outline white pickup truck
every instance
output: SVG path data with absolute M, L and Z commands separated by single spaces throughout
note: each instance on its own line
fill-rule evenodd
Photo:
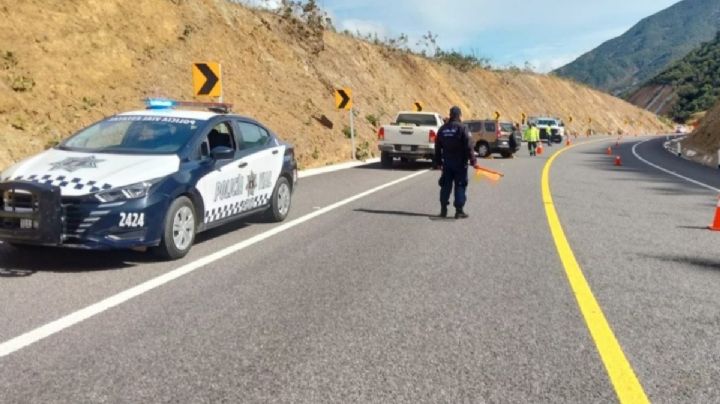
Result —
M 565 130 L 564 123 L 559 118 L 545 117 L 534 117 L 529 120 L 535 123 L 540 132 L 541 141 L 557 143 L 562 143 L 565 135 Z
M 391 168 L 394 158 L 399 157 L 403 162 L 407 162 L 422 159 L 433 159 L 435 151 L 435 142 L 438 130 L 444 122 L 440 114 L 431 112 L 399 112 L 393 124 L 382 126 L 378 131 L 379 149 L 381 153 L 381 166 Z

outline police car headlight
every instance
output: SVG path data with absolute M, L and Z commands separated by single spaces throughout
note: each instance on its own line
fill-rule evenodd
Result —
M 122 187 L 99 192 L 95 196 L 101 203 L 108 203 L 142 198 L 146 196 L 151 188 L 157 181 L 146 181 Z

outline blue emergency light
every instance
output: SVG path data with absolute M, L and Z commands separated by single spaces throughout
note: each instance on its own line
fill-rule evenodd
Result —
M 160 110 L 186 107 L 187 108 L 198 108 L 207 109 L 214 112 L 221 113 L 229 113 L 232 108 L 232 104 L 225 103 L 209 102 L 181 101 L 159 98 L 145 98 L 146 109 L 151 110 Z
M 147 109 L 168 109 L 172 108 L 176 106 L 176 102 L 172 100 L 166 99 L 157 99 L 149 98 L 145 100 Z

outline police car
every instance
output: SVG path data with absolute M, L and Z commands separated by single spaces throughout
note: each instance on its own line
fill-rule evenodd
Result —
M 182 102 L 167 100 L 147 100 L 147 109 L 115 115 L 87 127 L 53 148 L 14 165 L 0 174 L 0 240 L 17 246 L 28 245 L 63 246 L 90 249 L 120 249 L 151 248 L 167 259 L 179 259 L 188 253 L 198 233 L 250 215 L 263 214 L 269 221 L 282 222 L 290 211 L 292 194 L 297 180 L 297 166 L 293 147 L 282 141 L 270 130 L 255 120 L 230 113 L 228 104 Z

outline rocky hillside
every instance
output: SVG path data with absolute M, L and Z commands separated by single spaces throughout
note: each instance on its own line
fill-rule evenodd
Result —
M 720 0 L 684 0 L 660 12 L 641 21 L 621 36 L 606 42 L 569 64 L 555 71 L 558 76 L 571 78 L 594 87 L 616 94 L 627 93 L 658 74 L 674 62 L 682 58 L 703 42 L 711 40 L 720 28 Z
M 718 33 L 714 40 L 704 43 L 698 48 L 651 80 L 631 95 L 628 99 L 631 103 L 647 109 L 654 113 L 666 115 L 679 122 L 684 122 L 694 114 L 707 110 L 713 106 L 720 96 L 720 33 Z
M 225 100 L 235 104 L 235 110 L 265 122 L 285 139 L 295 143 L 303 167 L 318 166 L 350 158 L 350 143 L 344 133 L 349 115 L 334 110 L 333 88 L 345 86 L 354 89 L 360 153 L 367 156 L 375 151 L 375 124 L 388 122 L 397 110 L 410 108 L 414 101 L 422 101 L 427 109 L 444 112 L 454 103 L 464 108 L 466 117 L 489 117 L 494 109 L 519 121 L 520 113 L 575 116 L 573 131 L 582 132 L 590 116 L 596 131 L 636 130 L 644 133 L 667 130 L 654 115 L 608 95 L 557 78 L 519 72 L 459 71 L 451 66 L 330 32 L 313 37 L 295 20 L 248 9 L 224 0 L 26 0 L 20 1 L 0 0 L 0 150 L 0 168 L 45 148 L 79 128 L 118 111 L 141 108 L 140 99 L 151 95 L 191 99 L 191 61 L 219 60 L 223 67 Z
M 684 155 L 703 164 L 715 167 L 719 167 L 718 154 L 720 147 L 720 102 L 718 102 L 703 118 L 699 127 L 690 135 L 683 142 Z

